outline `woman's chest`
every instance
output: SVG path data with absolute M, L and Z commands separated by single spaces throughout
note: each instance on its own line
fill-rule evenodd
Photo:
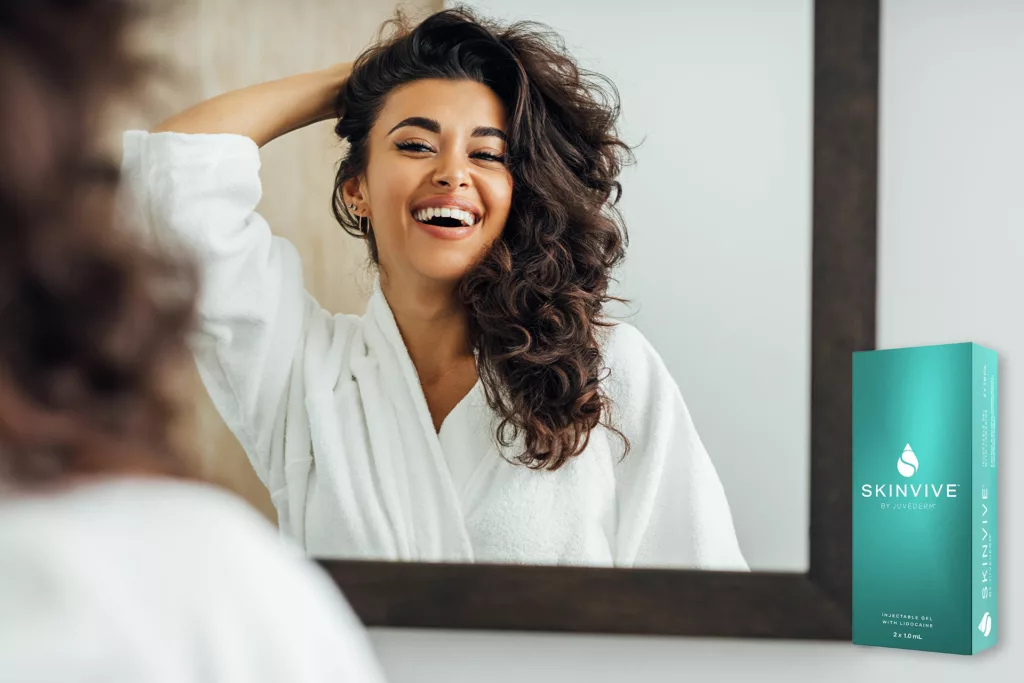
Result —
M 514 460 L 522 451 L 522 439 L 516 439 L 509 447 L 499 445 L 496 435 L 498 419 L 485 404 L 460 405 L 452 412 L 439 435 L 440 445 L 459 499 L 465 525 L 478 562 L 513 562 L 533 564 L 611 564 L 611 543 L 615 530 L 615 488 L 607 439 L 602 430 L 593 434 L 587 449 L 557 470 L 532 469 Z

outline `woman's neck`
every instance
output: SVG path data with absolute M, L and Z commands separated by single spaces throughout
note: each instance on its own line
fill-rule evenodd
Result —
M 456 301 L 455 286 L 441 283 L 430 283 L 425 286 L 395 283 L 381 277 L 381 289 L 392 311 L 406 347 L 423 385 L 431 385 L 451 374 L 461 372 L 472 364 L 475 373 L 475 360 L 469 338 L 466 313 Z

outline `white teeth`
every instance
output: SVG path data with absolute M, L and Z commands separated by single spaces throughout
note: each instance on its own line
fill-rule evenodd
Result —
M 417 221 L 425 222 L 436 217 L 449 217 L 457 219 L 467 226 L 474 225 L 477 221 L 476 217 L 470 212 L 455 208 L 445 207 L 430 207 L 413 212 L 413 216 Z

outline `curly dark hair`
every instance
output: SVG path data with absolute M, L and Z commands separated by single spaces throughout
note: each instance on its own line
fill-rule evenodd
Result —
M 598 329 L 611 324 L 603 318 L 612 271 L 624 257 L 628 234 L 617 204 L 621 196 L 620 169 L 633 161 L 632 149 L 616 135 L 620 103 L 615 85 L 603 76 L 580 68 L 567 52 L 562 38 L 540 23 L 522 21 L 505 27 L 480 18 L 464 7 L 437 12 L 412 28 L 402 12 L 384 25 L 378 42 L 360 56 L 338 97 L 336 134 L 350 146 L 337 171 L 333 207 L 337 220 L 349 233 L 367 240 L 372 261 L 379 262 L 372 229 L 365 233 L 345 204 L 342 184 L 367 170 L 369 134 L 389 93 L 403 84 L 420 79 L 471 80 L 488 86 L 502 100 L 509 117 L 507 163 L 513 179 L 512 205 L 503 233 L 460 283 L 457 296 L 468 315 L 471 339 L 488 402 L 501 418 L 495 439 L 506 447 L 524 434 L 526 450 L 515 459 L 531 468 L 556 470 L 587 447 L 592 429 L 602 423 L 629 444 L 609 419 L 610 403 L 602 388 L 604 370 Z
M 198 273 L 189 261 L 147 249 L 118 218 L 118 165 L 98 152 L 101 115 L 110 98 L 128 93 L 155 64 L 128 51 L 128 32 L 142 16 L 139 3 L 126 0 L 41 0 L 0 5 L 0 80 L 5 94 L 0 101 L 0 482 L 19 487 L 59 483 L 79 475 L 118 473 L 149 473 L 193 477 L 189 461 L 174 449 L 171 426 L 177 404 L 169 375 L 187 355 L 186 336 L 193 323 Z

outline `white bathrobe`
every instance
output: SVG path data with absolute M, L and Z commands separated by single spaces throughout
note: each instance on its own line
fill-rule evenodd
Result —
M 274 235 L 255 209 L 261 197 L 259 148 L 250 138 L 229 134 L 128 133 L 124 135 L 123 174 L 134 215 L 156 240 L 171 239 L 194 250 L 202 262 L 201 331 L 193 346 L 203 381 L 222 417 L 240 441 L 277 508 L 281 529 L 316 557 L 418 561 L 680 567 L 746 570 L 722 484 L 696 431 L 680 391 L 655 350 L 635 327 L 621 322 L 610 330 L 603 347 L 613 424 L 628 437 L 632 450 L 622 459 L 622 441 L 602 426 L 593 432 L 586 451 L 555 472 L 532 470 L 504 459 L 494 441 L 495 414 L 487 407 L 479 382 L 435 431 L 420 383 L 387 302 L 377 284 L 364 316 L 331 315 L 305 291 L 299 255 L 291 243 Z
M 47 491 L 22 492 L 0 491 L 0 683 L 383 683 L 385 678 L 364 628 L 331 579 L 242 500 L 213 486 L 154 477 L 89 478 Z

